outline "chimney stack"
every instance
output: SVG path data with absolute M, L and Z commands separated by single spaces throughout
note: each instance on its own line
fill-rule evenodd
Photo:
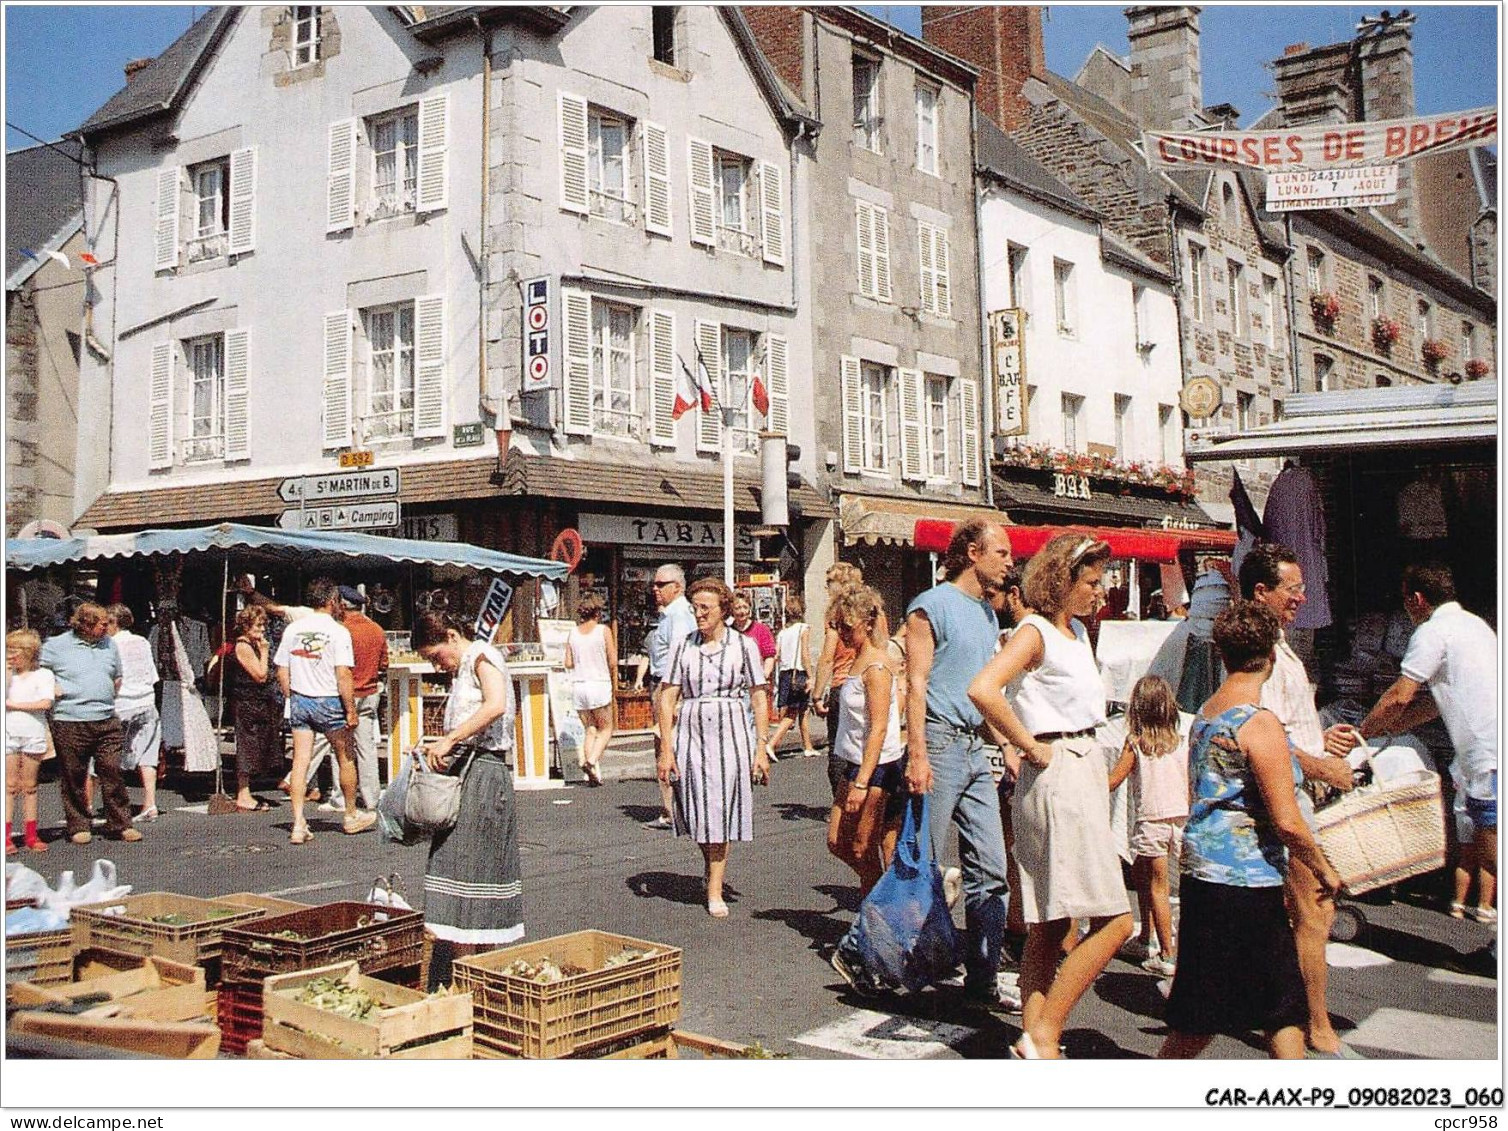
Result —
M 769 63 L 784 82 L 810 105 L 814 102 L 812 92 L 808 89 L 805 48 L 809 34 L 802 9 L 791 6 L 750 6 L 738 8 Z
M 1273 64 L 1284 120 L 1287 125 L 1338 124 L 1353 118 L 1353 95 L 1350 79 L 1351 44 L 1343 43 L 1310 49 L 1306 44 L 1291 45 Z
M 1029 106 L 1020 91 L 1028 79 L 1047 75 L 1043 39 L 1041 6 L 976 5 L 972 6 L 926 5 L 922 7 L 922 38 L 929 43 L 968 62 L 981 71 L 976 88 L 977 108 L 1006 132 L 1012 132 L 1025 123 Z
M 1123 13 L 1128 21 L 1131 73 L 1131 107 L 1142 126 L 1155 129 L 1190 129 L 1205 125 L 1202 115 L 1202 79 L 1199 20 L 1200 6 L 1129 6 Z
M 1354 42 L 1357 115 L 1358 120 L 1373 121 L 1413 117 L 1416 111 L 1411 37 L 1415 16 L 1405 9 L 1394 17 L 1384 10 L 1380 18 L 1362 18 Z M 1398 167 L 1398 194 L 1395 204 L 1379 206 L 1378 210 L 1417 241 L 1420 234 L 1414 207 L 1412 184 L 1413 161 L 1402 161 Z
M 148 66 L 154 61 L 152 57 L 134 59 L 126 62 L 123 67 L 125 78 L 128 83 L 135 74 Z

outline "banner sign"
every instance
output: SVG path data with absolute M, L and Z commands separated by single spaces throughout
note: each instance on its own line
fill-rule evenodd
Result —
M 558 305 L 552 280 L 548 277 L 536 277 L 523 282 L 522 339 L 523 348 L 521 392 L 530 393 L 559 387 L 556 357 L 555 311 Z
M 991 361 L 996 390 L 997 434 L 1006 437 L 1026 434 L 1028 423 L 1026 416 L 1024 347 L 1021 330 L 1023 318 L 1021 309 L 1013 308 L 991 312 L 988 317 L 990 329 Z
M 512 584 L 500 577 L 495 577 L 492 582 L 479 610 L 473 628 L 474 639 L 491 642 L 511 603 L 514 590 Z
M 1306 209 L 1370 207 L 1394 203 L 1397 199 L 1398 165 L 1340 167 L 1320 170 L 1269 171 L 1266 175 L 1265 209 L 1271 213 Z
M 1426 154 L 1497 143 L 1498 110 L 1488 107 L 1468 111 L 1422 117 L 1354 123 L 1331 123 L 1261 131 L 1192 132 L 1143 131 L 1142 147 L 1150 167 L 1164 169 L 1231 166 L 1268 170 L 1321 169 L 1399 161 Z

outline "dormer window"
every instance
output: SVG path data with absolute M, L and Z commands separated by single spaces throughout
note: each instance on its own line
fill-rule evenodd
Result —
M 653 58 L 658 62 L 674 67 L 679 67 L 676 39 L 676 27 L 679 10 L 677 6 L 657 5 L 651 8 L 652 17 Z
M 303 66 L 317 62 L 321 58 L 320 49 L 319 23 L 321 10 L 321 6 L 292 6 L 294 24 L 294 67 Z

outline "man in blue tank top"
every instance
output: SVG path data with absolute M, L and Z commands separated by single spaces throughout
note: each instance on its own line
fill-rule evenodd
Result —
M 958 826 L 965 904 L 966 996 L 988 1005 L 1000 1004 L 996 981 L 1006 914 L 1006 860 L 998 800 L 981 730 L 984 720 L 967 695 L 969 684 L 994 654 L 999 630 L 996 615 L 984 592 L 1000 586 L 1013 563 L 1009 538 L 1001 525 L 980 519 L 958 525 L 942 562 L 946 581 L 918 596 L 909 606 L 906 629 L 908 749 L 907 781 L 912 793 L 930 793 L 929 818 L 934 855 L 941 857 L 950 821 Z

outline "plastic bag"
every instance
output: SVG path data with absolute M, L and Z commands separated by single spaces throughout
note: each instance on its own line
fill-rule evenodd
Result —
M 416 843 L 424 838 L 421 834 L 410 832 L 404 818 L 408 788 L 416 759 L 421 756 L 415 750 L 406 754 L 396 775 L 381 793 L 375 809 L 379 831 L 384 839 L 407 845 Z
M 927 816 L 928 798 L 923 795 L 909 798 L 904 823 L 892 863 L 860 907 L 858 917 L 842 948 L 856 957 L 871 980 L 879 986 L 915 992 L 954 975 L 961 960 L 961 944 L 946 901 L 940 871 L 933 858 Z
M 71 907 L 121 898 L 131 892 L 133 886 L 119 884 L 116 866 L 111 860 L 95 860 L 90 879 L 83 885 L 77 885 L 72 869 L 61 872 L 55 889 L 39 874 L 17 863 L 6 864 L 6 899 L 30 899 L 38 907 L 59 912 L 66 918 Z

